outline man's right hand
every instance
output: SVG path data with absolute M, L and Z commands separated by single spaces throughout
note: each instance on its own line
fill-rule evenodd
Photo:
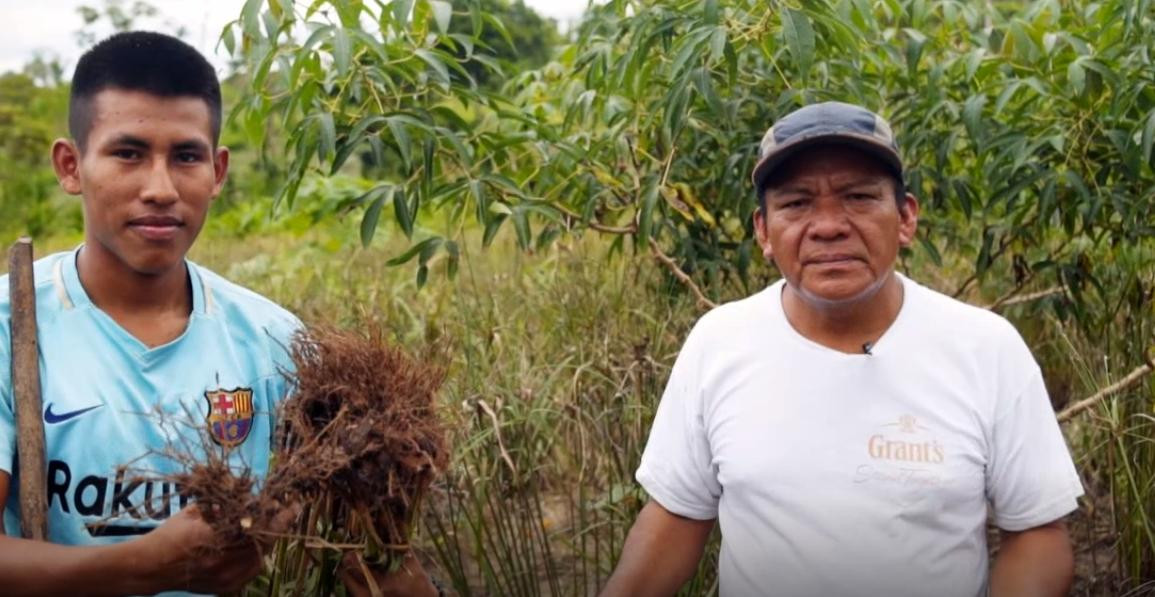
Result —
M 250 539 L 236 545 L 221 545 L 194 506 L 180 511 L 155 530 L 136 539 L 110 545 L 90 546 L 69 546 L 0 535 L 0 590 L 5 596 L 44 595 L 130 595 L 149 594 L 170 590 L 183 590 L 213 593 L 235 591 L 259 572 L 261 563 L 258 548 Z M 0 470 L 0 505 L 6 503 L 10 481 L 8 473 Z
M 141 573 L 151 591 L 179 590 L 208 593 L 224 593 L 236 591 L 261 571 L 261 557 L 256 542 L 247 538 L 237 543 L 222 545 L 195 505 L 190 505 L 180 511 L 159 527 L 134 542 L 135 551 L 142 565 Z

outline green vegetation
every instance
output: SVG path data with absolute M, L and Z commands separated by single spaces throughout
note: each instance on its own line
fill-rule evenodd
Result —
M 1155 331 L 1155 221 L 1150 208 L 1155 196 L 1155 2 L 1124 0 L 972 3 L 947 0 L 811 0 L 768 4 L 754 0 L 616 0 L 594 8 L 566 45 L 546 34 L 549 60 L 538 68 L 528 49 L 537 27 L 515 3 L 494 14 L 492 1 L 395 0 L 390 2 L 251 0 L 222 38 L 239 65 L 226 87 L 236 103 L 224 138 L 237 152 L 231 181 L 197 250 L 197 259 L 312 319 L 352 325 L 370 319 L 384 321 L 404 344 L 443 346 L 451 362 L 445 405 L 456 430 L 454 463 L 427 515 L 422 547 L 461 594 L 587 594 L 607 575 L 643 497 L 631 478 L 670 364 L 700 308 L 692 291 L 656 256 L 666 257 L 714 302 L 742 296 L 775 276 L 758 258 L 748 217 L 756 203 L 747 178 L 761 134 L 774 118 L 805 102 L 832 98 L 860 102 L 890 116 L 910 165 L 910 189 L 924 200 L 919 243 L 900 264 L 913 278 L 975 304 L 994 305 L 1017 324 L 1043 366 L 1057 410 L 1070 406 L 1136 371 L 1136 381 L 1063 423 L 1089 494 L 1074 522 L 1080 595 L 1121 595 L 1155 576 L 1155 383 L 1143 376 Z M 26 229 L 56 247 L 75 241 L 79 222 L 74 200 L 57 197 L 43 148 L 63 130 L 64 88 L 47 76 L 0 77 L 0 204 L 4 239 Z M 689 594 L 709 593 L 715 575 L 708 557 Z

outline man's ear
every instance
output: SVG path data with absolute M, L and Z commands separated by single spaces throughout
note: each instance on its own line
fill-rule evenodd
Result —
M 772 260 L 772 249 L 766 229 L 765 215 L 763 208 L 757 208 L 753 216 L 754 229 L 757 241 L 762 250 L 762 253 L 765 259 Z
M 914 242 L 917 229 L 918 218 L 920 207 L 917 199 L 912 193 L 907 193 L 904 203 L 899 208 L 900 221 L 899 230 L 899 242 L 901 247 L 909 247 Z
M 80 165 L 81 153 L 74 141 L 62 138 L 57 140 L 52 144 L 51 155 L 52 163 L 59 183 L 64 191 L 72 195 L 81 195 L 81 186 Z
M 227 177 L 230 157 L 230 152 L 228 148 L 224 146 L 219 146 L 215 152 L 213 161 L 215 178 L 214 185 L 211 197 L 215 199 L 219 194 Z

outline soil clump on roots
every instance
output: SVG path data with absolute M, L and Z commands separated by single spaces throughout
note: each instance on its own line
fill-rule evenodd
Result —
M 436 411 L 435 396 L 444 379 L 444 368 L 410 356 L 386 341 L 386 333 L 378 325 L 355 331 L 315 325 L 296 334 L 290 349 L 295 371 L 287 374 L 294 388 L 279 410 L 275 445 L 270 474 L 256 494 L 250 476 L 233 474 L 221 455 L 195 464 L 175 480 L 198 505 L 205 519 L 225 541 L 246 534 L 266 544 L 295 527 L 295 538 L 313 540 L 310 547 L 362 548 L 367 560 L 383 565 L 406 551 L 418 508 L 434 477 L 447 466 L 448 458 L 444 427 Z

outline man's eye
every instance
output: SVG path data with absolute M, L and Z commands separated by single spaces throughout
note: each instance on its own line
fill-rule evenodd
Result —
M 184 163 L 194 163 L 200 161 L 200 154 L 193 152 L 182 152 L 177 154 L 177 160 Z
M 872 200 L 876 197 L 874 195 L 865 193 L 855 193 L 850 195 L 850 198 L 857 201 L 863 201 Z
M 788 201 L 780 206 L 784 209 L 795 209 L 803 207 L 805 204 L 804 200 L 800 199 L 796 200 Z
M 118 158 L 128 160 L 136 159 L 140 157 L 140 152 L 136 150 L 132 149 L 118 149 L 113 151 L 113 155 Z

